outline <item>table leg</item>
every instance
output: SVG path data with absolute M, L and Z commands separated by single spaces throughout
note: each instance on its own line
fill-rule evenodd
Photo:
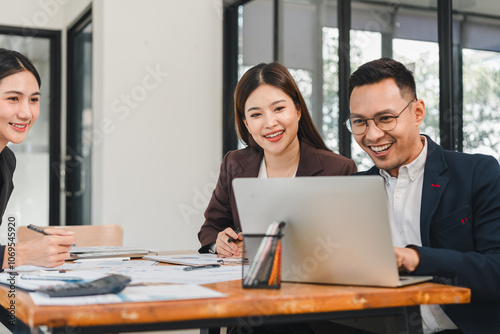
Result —
M 201 328 L 200 330 L 200 334 L 220 334 L 220 329 L 219 327 L 215 327 L 213 328 Z
M 410 307 L 395 308 L 389 309 L 371 310 L 369 313 L 362 317 L 357 317 L 346 319 L 337 319 L 331 321 L 360 330 L 368 331 L 379 334 L 391 333 L 398 334 L 422 334 L 423 332 L 421 315 L 420 310 L 420 306 L 412 306 Z
M 423 332 L 422 321 L 420 309 L 420 306 L 415 306 L 411 307 L 406 307 L 402 309 L 404 314 L 400 319 L 402 328 L 403 326 L 404 333 L 415 334 L 422 334 Z

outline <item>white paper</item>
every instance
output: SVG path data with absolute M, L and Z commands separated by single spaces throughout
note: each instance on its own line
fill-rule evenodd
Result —
M 153 266 L 158 263 L 157 261 L 143 260 L 124 261 L 118 260 L 119 261 L 111 260 L 99 260 L 101 261 L 77 262 L 68 262 L 61 266 L 56 268 L 61 269 L 74 271 L 79 270 L 92 270 L 104 272 L 111 273 L 116 270 L 122 268 L 129 268 L 148 267 Z
M 196 285 L 186 284 L 184 285 L 141 286 L 126 287 L 123 291 L 118 294 L 107 294 L 90 296 L 70 297 L 56 297 L 52 298 L 37 292 L 30 293 L 31 298 L 36 305 L 62 305 L 71 306 L 78 305 L 101 304 L 132 302 L 165 301 L 175 300 L 192 299 L 218 298 L 226 296 L 225 294 L 203 287 Z
M 5 269 L 5 272 L 23 272 L 38 271 L 43 270 L 52 271 L 56 271 L 60 269 L 63 265 L 56 267 L 51 268 L 45 267 L 36 266 L 32 265 L 23 265 L 21 266 L 16 267 L 13 269 Z
M 213 264 L 222 264 L 220 263 L 230 264 L 241 263 L 241 259 L 225 258 L 221 258 L 214 254 L 180 254 L 176 255 L 152 255 L 144 256 L 145 259 L 149 259 L 162 262 L 178 264 L 184 265 L 197 266 Z
M 0 284 L 9 286 L 13 285 L 18 288 L 29 291 L 33 291 L 38 289 L 42 287 L 46 287 L 64 284 L 66 283 L 64 281 L 44 280 L 27 280 L 23 279 L 18 275 L 13 275 L 10 273 L 0 273 Z
M 216 268 L 199 269 L 188 271 L 183 270 L 186 266 L 156 266 L 134 270 L 118 270 L 114 273 L 126 275 L 132 278 L 132 284 L 149 283 L 200 284 L 200 285 L 235 280 L 241 279 L 242 275 L 242 267 L 238 265 L 234 266 L 223 266 Z

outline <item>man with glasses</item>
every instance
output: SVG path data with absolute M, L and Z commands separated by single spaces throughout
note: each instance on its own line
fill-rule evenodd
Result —
M 375 166 L 361 174 L 380 175 L 384 178 L 389 200 L 392 235 L 399 270 L 418 275 L 433 275 L 437 282 L 471 288 L 472 299 L 470 304 L 454 305 L 430 305 L 421 307 L 424 333 L 500 333 L 500 166 L 495 158 L 483 155 L 472 155 L 444 150 L 427 136 L 420 134 L 419 127 L 425 118 L 425 103 L 417 98 L 414 77 L 404 65 L 391 59 L 384 58 L 361 65 L 349 79 L 350 117 L 345 123 L 358 144 L 372 159 Z

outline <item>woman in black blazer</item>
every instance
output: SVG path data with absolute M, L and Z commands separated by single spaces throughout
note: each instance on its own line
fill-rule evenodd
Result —
M 23 142 L 26 136 L 38 117 L 39 113 L 39 104 L 40 94 L 39 89 L 41 82 L 39 74 L 29 59 L 16 51 L 0 49 L 0 206 L 1 218 L 5 212 L 7 204 L 14 187 L 12 179 L 16 164 L 15 154 L 7 146 L 8 142 L 16 144 Z M 62 231 L 58 229 L 45 229 L 49 235 L 21 243 L 15 244 L 15 226 L 11 226 L 11 221 L 8 228 L 9 235 L 7 246 L 0 245 L 0 259 L 2 263 L 1 270 L 8 268 L 13 268 L 20 265 L 34 265 L 46 267 L 54 267 L 62 264 L 69 256 L 69 250 L 75 242 L 72 232 Z

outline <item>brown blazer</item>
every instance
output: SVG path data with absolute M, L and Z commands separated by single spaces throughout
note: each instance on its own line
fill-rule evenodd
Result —
M 205 213 L 205 221 L 198 234 L 201 245 L 199 252 L 203 253 L 208 252 L 209 246 L 215 242 L 217 237 L 218 233 L 231 226 L 234 229 L 241 228 L 232 187 L 232 180 L 236 178 L 251 177 L 257 177 L 259 172 L 261 162 L 263 158 L 263 151 L 259 151 L 249 148 L 233 151 L 227 153 L 221 165 L 220 174 L 217 184 Z M 300 160 L 296 176 L 323 176 L 350 175 L 356 173 L 357 169 L 353 160 L 331 152 L 313 147 L 309 142 L 302 141 L 300 145 Z

